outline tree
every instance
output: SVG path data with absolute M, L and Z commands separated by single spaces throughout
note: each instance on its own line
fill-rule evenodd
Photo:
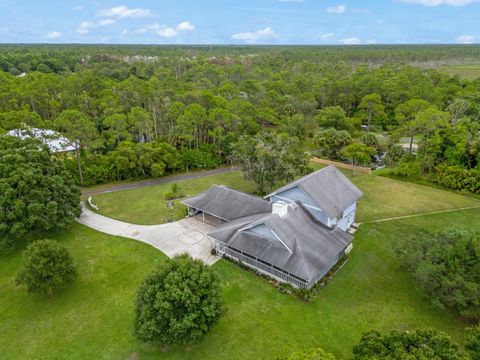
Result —
M 160 265 L 145 279 L 138 292 L 136 301 L 135 324 L 135 334 L 139 339 L 149 341 L 157 341 L 168 344 L 187 344 L 197 342 L 218 320 L 222 311 L 222 302 L 218 275 L 200 260 L 194 260 L 189 255 L 183 254 L 167 260 Z
M 395 118 L 399 124 L 403 132 L 407 134 L 411 138 L 410 143 L 410 151 L 412 153 L 413 141 L 418 129 L 418 125 L 416 121 L 415 121 L 418 113 L 432 106 L 431 104 L 425 100 L 419 99 L 412 99 L 398 106 L 395 110 Z
M 422 232 L 399 243 L 397 251 L 404 267 L 409 271 L 418 284 L 424 291 L 433 304 L 441 308 L 453 308 L 463 316 L 476 319 L 480 318 L 480 268 L 479 235 L 462 229 L 448 228 L 434 235 Z
M 325 128 L 333 128 L 337 130 L 345 130 L 349 131 L 352 130 L 352 125 L 350 121 L 347 117 L 344 110 L 339 106 L 334 106 L 330 107 L 326 107 L 318 112 L 318 114 L 315 118 L 317 121 L 319 126 Z
M 378 139 L 374 134 L 370 133 L 364 133 L 361 138 L 361 142 L 366 145 L 372 148 L 377 149 L 379 148 L 379 143 Z
M 154 132 L 154 125 L 153 120 L 151 116 L 144 108 L 140 107 L 132 107 L 128 115 L 128 123 L 131 128 L 136 129 L 137 135 L 137 141 L 141 142 L 145 142 L 150 141 Z
M 12 248 L 16 241 L 20 241 L 26 237 L 35 237 L 44 233 L 64 229 L 81 213 L 80 198 L 80 189 L 75 184 L 70 174 L 65 168 L 62 162 L 54 159 L 50 153 L 48 147 L 38 140 L 30 138 L 21 140 L 16 137 L 0 137 L 0 247 L 5 251 Z
M 329 158 L 338 158 L 340 151 L 346 146 L 352 144 L 352 139 L 350 134 L 348 131 L 342 130 L 338 131 L 333 128 L 329 128 L 327 129 L 323 129 L 317 132 L 314 137 L 314 144 L 320 148 L 323 155 L 325 155 Z
M 76 110 L 64 110 L 57 118 L 55 122 L 57 129 L 65 135 L 69 140 L 71 145 L 75 147 L 78 168 L 81 186 L 83 186 L 84 182 L 81 164 L 80 153 L 82 148 L 93 141 L 96 137 L 96 130 L 92 121 L 84 114 Z
M 37 113 L 23 110 L 18 111 L 16 110 L 3 113 L 0 113 L 0 126 L 6 130 L 17 129 L 27 127 L 44 127 L 45 124 Z
M 471 327 L 466 329 L 465 340 L 465 349 L 467 353 L 468 353 L 472 360 L 476 359 L 480 359 L 480 325 L 475 325 L 477 326 Z
M 375 93 L 370 94 L 366 95 L 362 98 L 358 108 L 362 110 L 367 121 L 367 128 L 369 132 L 372 120 L 375 120 L 376 123 L 382 120 L 386 117 L 385 108 L 382 102 L 381 96 Z
M 60 288 L 72 282 L 78 275 L 71 256 L 65 247 L 54 241 L 50 240 L 38 240 L 28 246 L 24 252 L 23 267 L 17 276 L 16 283 L 27 287 L 28 292 L 50 295 L 55 289 Z
M 263 194 L 267 191 L 286 182 L 291 181 L 300 175 L 305 175 L 308 169 L 309 154 L 305 153 L 298 139 L 284 134 L 265 134 L 254 137 L 242 137 L 234 147 L 233 157 L 234 161 L 240 164 L 246 179 L 253 180 L 256 184 L 258 193 Z
M 363 334 L 359 343 L 353 349 L 354 359 L 357 360 L 384 360 L 425 359 L 448 360 L 466 360 L 459 350 L 457 345 L 453 343 L 448 335 L 433 329 L 415 329 L 411 331 L 393 331 L 388 334 L 383 336 L 377 331 L 371 331 Z
M 360 143 L 357 143 L 346 146 L 340 153 L 341 157 L 349 161 L 353 165 L 357 165 L 361 166 L 370 164 L 374 155 L 375 155 L 376 151 L 372 148 L 364 144 Z
M 103 133 L 107 141 L 107 144 L 113 147 L 122 141 L 128 141 L 132 140 L 132 136 L 129 130 L 129 126 L 128 121 L 126 115 L 122 114 L 114 114 L 109 116 L 104 119 L 103 124 L 105 130 Z

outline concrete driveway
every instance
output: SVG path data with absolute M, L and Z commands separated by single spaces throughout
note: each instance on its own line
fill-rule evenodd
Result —
M 188 253 L 194 258 L 203 260 L 206 264 L 211 265 L 215 263 L 220 257 L 211 255 L 212 244 L 205 234 L 213 230 L 213 226 L 207 224 L 192 218 L 188 218 L 178 221 L 170 223 L 158 225 L 140 225 L 132 224 L 112 219 L 98 214 L 84 206 L 82 214 L 77 220 L 80 223 L 101 232 L 116 236 L 119 236 L 136 240 L 149 244 L 165 253 L 169 257 L 182 253 Z

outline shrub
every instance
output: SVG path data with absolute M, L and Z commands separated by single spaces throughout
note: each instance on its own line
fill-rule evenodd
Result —
M 382 359 L 396 360 L 413 359 L 459 360 L 465 358 L 460 352 L 457 345 L 453 343 L 448 335 L 433 329 L 416 329 L 411 331 L 392 331 L 387 335 L 383 336 L 376 331 L 367 332 L 363 334 L 359 343 L 353 349 L 354 359 L 359 360 Z
M 472 359 L 480 359 L 480 325 L 477 325 L 477 326 L 469 328 L 466 329 L 465 342 L 465 349 L 471 358 Z
M 219 279 L 213 271 L 201 261 L 192 259 L 189 255 L 180 255 L 163 263 L 145 279 L 138 292 L 136 302 L 135 333 L 138 339 L 171 344 L 186 344 L 196 342 L 217 322 L 221 312 L 221 300 Z
M 480 169 L 466 169 L 456 166 L 440 165 L 435 168 L 435 170 L 432 176 L 432 180 L 436 183 L 444 187 L 455 190 L 460 190 L 478 194 L 480 194 Z
M 28 292 L 50 295 L 56 289 L 64 286 L 74 280 L 77 274 L 72 258 L 65 247 L 54 241 L 50 240 L 39 240 L 29 245 L 24 252 L 23 267 L 17 276 L 16 281 L 17 285 L 26 285 Z
M 455 309 L 464 316 L 474 318 L 480 318 L 480 266 L 480 244 L 478 235 L 465 230 L 451 228 L 440 232 L 434 235 L 422 232 L 399 243 L 397 251 L 404 265 L 434 304 L 441 308 L 447 307 Z

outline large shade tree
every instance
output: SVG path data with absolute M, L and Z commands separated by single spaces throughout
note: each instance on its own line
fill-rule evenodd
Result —
M 6 136 L 0 138 L 0 246 L 5 250 L 11 249 L 14 244 L 27 238 L 34 238 L 40 234 L 66 228 L 81 212 L 80 201 L 80 190 L 61 162 L 54 159 L 46 145 L 37 140 L 29 138 L 22 140 L 15 137 Z
M 139 339 L 147 341 L 156 341 L 168 344 L 185 344 L 197 342 L 218 320 L 222 311 L 222 302 L 220 290 L 219 279 L 212 269 L 199 260 L 195 260 L 185 254 L 167 260 L 160 265 L 145 279 L 138 292 L 136 302 L 135 325 L 135 334 Z
M 257 186 L 257 192 L 261 194 L 287 182 L 291 181 L 300 175 L 306 174 L 309 169 L 308 164 L 310 155 L 306 153 L 297 138 L 289 136 L 285 134 L 266 134 L 253 137 L 242 137 L 239 142 L 235 145 L 233 155 L 234 161 L 241 165 L 245 178 L 249 180 L 253 180 Z

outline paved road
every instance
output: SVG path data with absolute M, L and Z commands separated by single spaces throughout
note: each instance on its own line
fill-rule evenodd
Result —
M 168 183 L 176 181 L 200 178 L 213 175 L 231 172 L 233 171 L 237 171 L 240 169 L 237 167 L 223 167 L 217 169 L 194 172 L 184 174 L 174 175 L 153 179 L 144 180 L 135 182 L 120 184 L 112 185 L 108 185 L 91 188 L 87 188 L 82 190 L 82 195 L 87 196 L 91 196 L 97 194 L 113 192 L 131 189 L 141 188 L 161 184 Z
M 194 258 L 203 260 L 207 264 L 212 266 L 220 257 L 211 255 L 212 244 L 205 234 L 213 230 L 212 226 L 201 222 L 193 218 L 188 218 L 178 221 L 170 223 L 158 225 L 136 225 L 112 219 L 98 214 L 89 209 L 84 206 L 82 214 L 77 220 L 80 223 L 101 232 L 116 236 L 119 236 L 144 242 L 160 250 L 168 256 L 171 257 L 178 254 L 187 252 Z

